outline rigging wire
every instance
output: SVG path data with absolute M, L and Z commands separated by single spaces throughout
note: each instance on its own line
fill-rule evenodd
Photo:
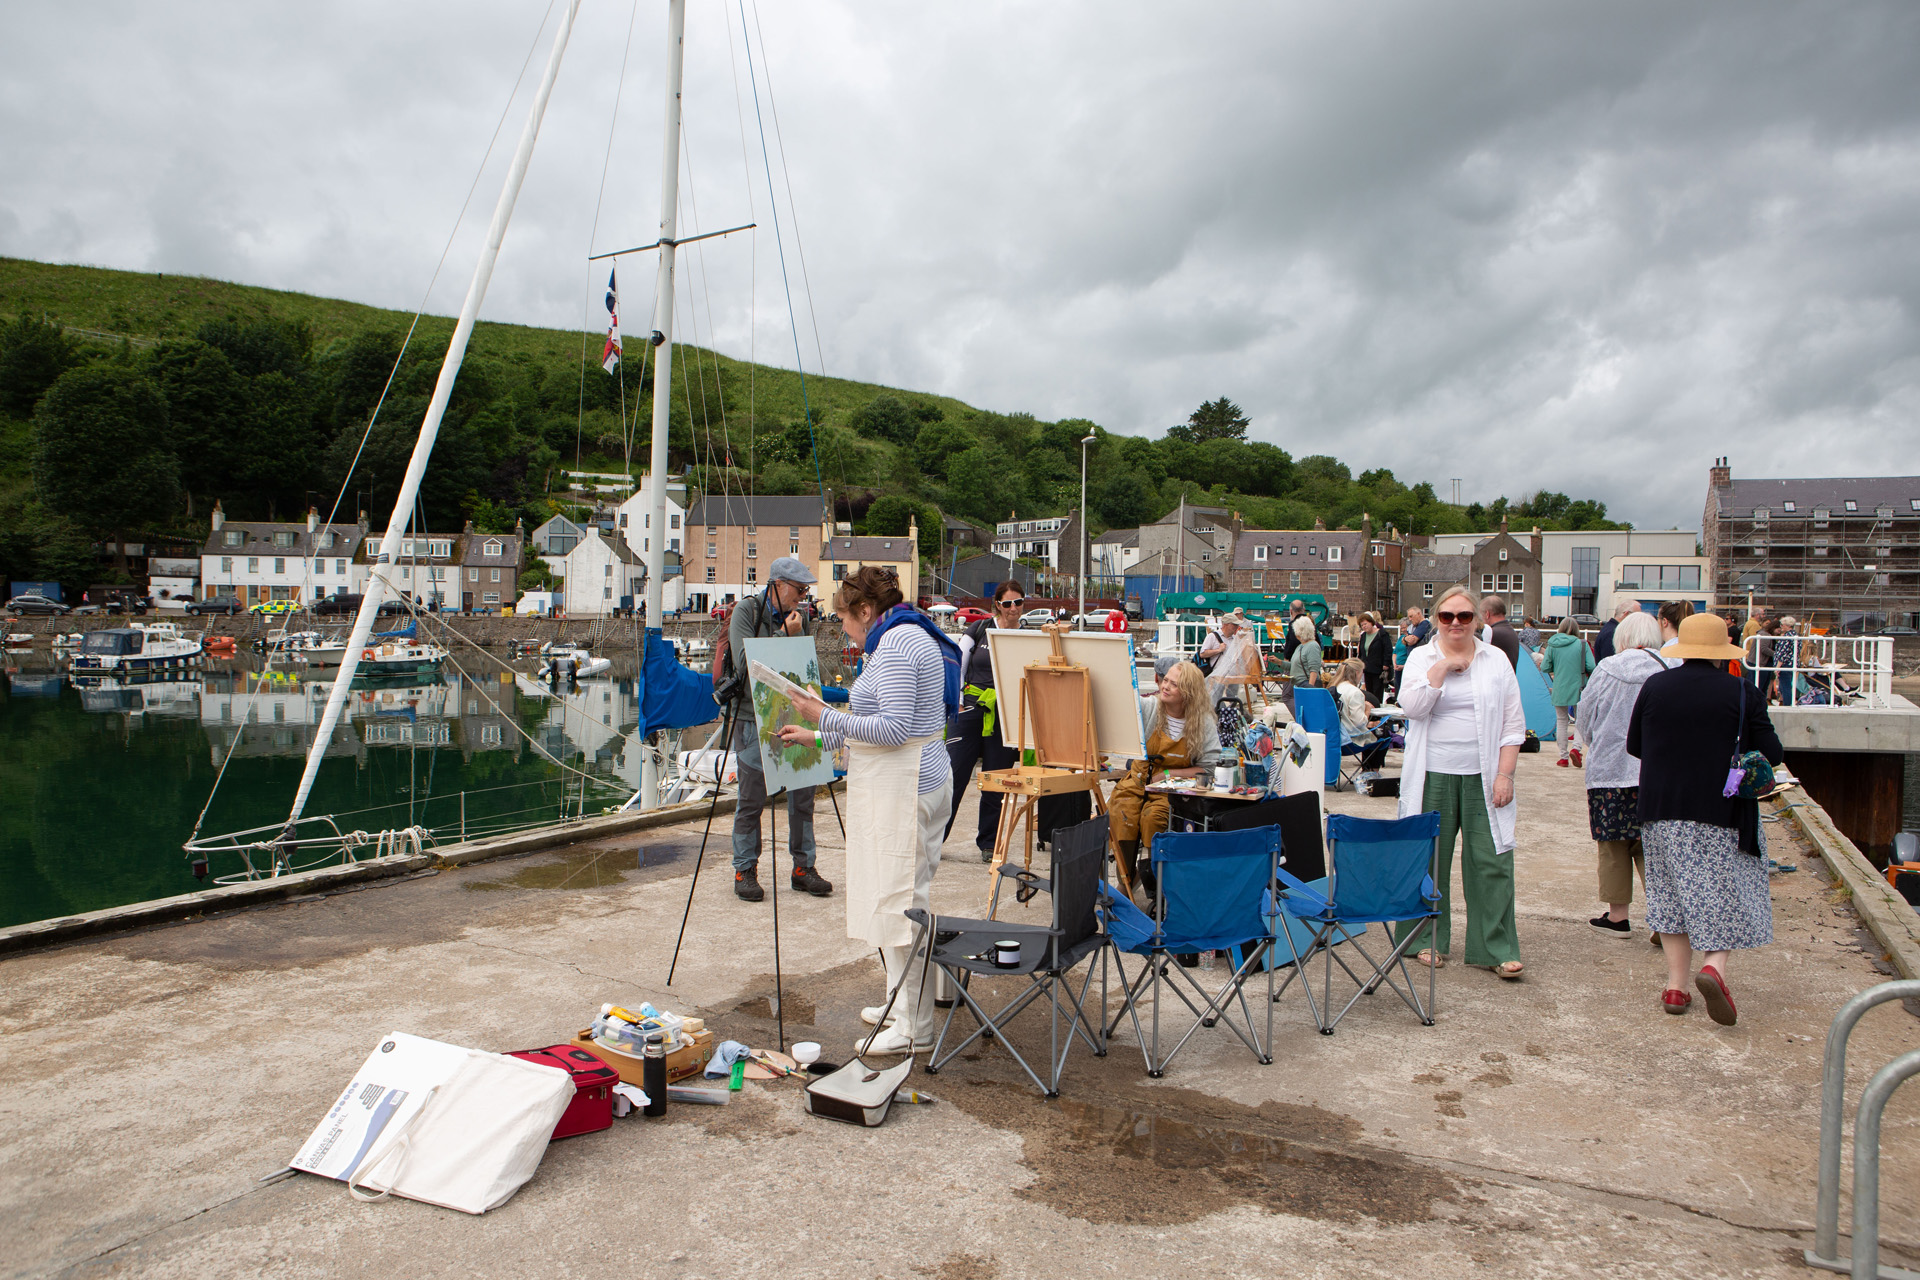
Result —
M 793 198 L 790 173 L 785 152 L 770 68 L 763 57 L 761 74 L 767 85 L 769 110 L 774 122 L 776 147 L 782 153 L 782 173 L 787 192 L 789 212 L 793 222 L 793 235 L 803 278 L 803 288 L 807 299 L 821 377 L 826 377 L 826 367 L 804 254 L 804 244 L 801 234 L 796 203 Z M 764 56 L 766 45 L 764 33 L 761 29 L 758 2 L 754 0 L 754 22 L 756 31 L 759 35 Z
M 637 15 L 638 0 L 633 0 L 630 10 L 629 24 L 615 96 L 610 115 L 607 139 L 588 244 L 589 257 L 592 253 L 603 203 L 612 150 L 617 130 L 618 113 L 623 93 Z M 597 269 L 588 261 L 583 310 L 582 344 L 576 429 L 576 471 L 581 468 L 581 437 L 584 420 L 584 393 L 591 326 L 592 279 Z M 623 385 L 622 427 L 625 422 Z

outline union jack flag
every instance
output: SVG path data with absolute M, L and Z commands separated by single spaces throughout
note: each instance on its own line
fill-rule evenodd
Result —
M 607 339 L 603 354 L 603 368 L 611 374 L 620 362 L 622 351 L 618 311 L 617 268 L 610 273 L 605 302 L 609 315 L 609 326 Z

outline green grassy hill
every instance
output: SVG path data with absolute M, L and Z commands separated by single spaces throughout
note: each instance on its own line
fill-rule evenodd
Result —
M 21 315 L 45 315 L 93 340 L 116 341 L 123 337 L 140 346 L 159 339 L 192 337 L 208 322 L 277 320 L 305 325 L 312 334 L 316 356 L 369 329 L 406 330 L 411 314 L 347 301 L 191 276 L 155 274 L 45 263 L 0 257 L 0 323 Z M 731 413 L 747 410 L 750 378 L 754 411 L 761 420 L 799 418 L 802 408 L 801 378 L 795 371 L 740 361 L 706 349 L 676 344 L 676 358 L 703 362 L 710 378 L 716 365 Z M 477 325 L 470 349 L 502 360 L 542 366 L 569 366 L 581 357 L 581 332 L 482 321 Z M 809 375 L 805 389 L 818 421 L 842 423 L 854 411 L 890 387 Z M 415 339 L 416 349 L 442 351 L 453 329 L 454 316 L 423 317 Z M 939 406 L 948 418 L 961 419 L 973 410 L 958 400 L 914 392 L 913 400 Z M 629 361 L 636 364 L 641 345 L 637 335 L 628 334 Z M 588 334 L 589 353 L 597 353 L 602 334 Z M 700 404 L 687 406 L 691 422 L 700 420 Z M 676 384 L 675 399 L 684 406 L 686 388 Z

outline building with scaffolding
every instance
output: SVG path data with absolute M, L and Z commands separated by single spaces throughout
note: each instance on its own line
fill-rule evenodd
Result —
M 1734 480 L 1729 458 L 1721 457 L 1712 464 L 1701 535 L 1716 594 L 1723 602 L 1763 605 L 1774 615 L 1790 614 L 1821 627 L 1855 634 L 1876 632 L 1888 627 L 1920 627 L 1920 476 Z

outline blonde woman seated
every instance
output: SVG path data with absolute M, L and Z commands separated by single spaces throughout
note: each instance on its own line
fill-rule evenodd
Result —
M 1217 722 L 1207 697 L 1206 682 L 1194 663 L 1181 661 L 1158 679 L 1155 694 L 1140 699 L 1140 710 L 1146 733 L 1147 760 L 1133 762 L 1128 775 L 1117 783 L 1109 801 L 1108 811 L 1116 855 L 1127 885 L 1135 883 L 1135 868 L 1142 844 L 1170 826 L 1170 800 L 1166 794 L 1147 792 L 1148 783 L 1177 776 L 1190 777 L 1208 773 L 1223 757 Z

